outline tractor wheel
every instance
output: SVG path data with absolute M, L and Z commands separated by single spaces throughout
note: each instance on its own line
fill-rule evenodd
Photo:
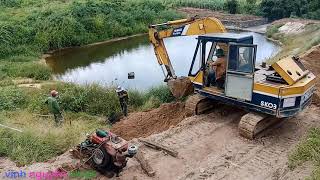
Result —
M 91 160 L 92 158 L 92 163 L 94 167 L 98 170 L 103 172 L 107 170 L 110 170 L 112 166 L 112 161 L 111 157 L 108 153 L 104 147 L 101 147 L 95 150 L 94 150 Z

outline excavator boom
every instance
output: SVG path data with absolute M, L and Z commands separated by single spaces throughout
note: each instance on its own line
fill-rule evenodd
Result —
M 187 92 L 191 91 L 187 89 L 193 88 L 191 82 L 188 83 L 189 78 L 181 78 L 178 80 L 171 62 L 164 43 L 164 39 L 171 37 L 183 36 L 200 35 L 210 33 L 220 33 L 226 32 L 226 30 L 222 23 L 217 19 L 212 17 L 202 18 L 197 18 L 193 17 L 195 18 L 177 20 L 175 21 L 169 21 L 165 23 L 157 24 L 149 26 L 149 39 L 153 46 L 158 62 L 161 67 L 165 69 L 165 82 L 167 82 L 170 89 L 175 97 L 180 97 L 186 95 Z

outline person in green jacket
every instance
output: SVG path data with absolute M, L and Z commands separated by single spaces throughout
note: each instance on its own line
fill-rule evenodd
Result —
M 47 104 L 50 111 L 54 116 L 54 119 L 57 126 L 61 125 L 63 121 L 63 118 L 61 110 L 59 105 L 57 101 L 58 93 L 56 90 L 52 90 L 50 94 L 51 94 L 51 96 L 47 98 L 46 102 L 45 103 Z

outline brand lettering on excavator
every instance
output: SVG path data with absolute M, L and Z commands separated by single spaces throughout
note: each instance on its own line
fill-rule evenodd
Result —
M 301 104 L 303 104 L 305 102 L 313 95 L 314 87 L 310 89 L 302 96 L 301 100 Z
M 277 109 L 277 105 L 269 102 L 261 101 L 260 104 L 261 106 L 276 110 Z
M 173 36 L 181 36 L 182 33 L 185 27 L 186 26 L 182 26 L 182 27 L 177 28 L 173 30 L 172 35 Z

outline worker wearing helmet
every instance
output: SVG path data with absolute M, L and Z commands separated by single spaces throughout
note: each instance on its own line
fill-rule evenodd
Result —
M 120 86 L 118 86 L 116 90 L 117 95 L 118 95 L 121 108 L 124 116 L 127 116 L 128 114 L 127 106 L 128 102 L 128 94 L 126 90 Z
M 50 97 L 47 98 L 46 103 L 47 104 L 50 111 L 54 116 L 54 119 L 57 126 L 61 125 L 62 121 L 63 123 L 63 118 L 61 110 L 59 105 L 57 101 L 58 96 L 58 92 L 56 90 L 52 90 L 50 93 Z
M 209 84 L 213 85 L 217 85 L 219 88 L 223 88 L 225 80 L 226 66 L 226 61 L 223 49 L 217 49 L 216 52 L 217 60 L 210 64 L 212 71 L 209 71 L 209 75 L 208 78 Z

